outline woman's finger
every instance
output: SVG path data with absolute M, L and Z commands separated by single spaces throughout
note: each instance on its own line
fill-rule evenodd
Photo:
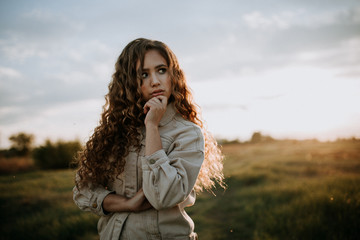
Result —
M 161 108 L 165 106 L 166 108 L 167 104 L 167 98 L 164 96 L 158 96 L 153 98 L 152 98 L 145 103 L 144 108 L 144 114 L 147 114 L 150 110 L 153 107 L 157 107 Z
M 161 95 L 156 97 L 159 99 L 163 106 L 167 106 L 167 101 L 168 101 L 167 97 Z

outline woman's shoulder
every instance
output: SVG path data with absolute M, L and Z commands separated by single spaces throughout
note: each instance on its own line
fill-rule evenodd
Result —
M 196 131 L 201 131 L 201 127 L 196 124 L 188 120 L 183 118 L 178 112 L 174 117 L 173 120 L 174 122 L 177 126 L 178 127 L 186 129 L 192 129 Z
M 175 144 L 180 149 L 186 149 L 203 150 L 204 142 L 204 137 L 201 128 L 196 124 L 183 118 L 180 114 L 176 114 L 169 123 L 164 126 L 163 127 L 160 132 L 161 137 L 165 142 L 169 142 L 170 145 Z
M 177 111 L 173 105 L 170 105 L 168 110 L 162 122 L 160 131 L 162 136 L 174 140 L 174 138 L 177 138 L 183 136 L 189 136 L 193 135 L 195 139 L 196 138 L 202 138 L 202 131 L 201 127 L 194 123 L 188 120 L 183 118 L 179 112 Z
M 201 138 L 203 136 L 201 127 L 194 123 L 190 121 L 183 118 L 180 114 L 176 114 L 172 120 L 167 126 L 167 131 L 166 129 L 167 134 L 172 135 L 172 137 L 178 136 L 185 136 L 183 135 L 189 136 L 193 135 L 194 137 Z

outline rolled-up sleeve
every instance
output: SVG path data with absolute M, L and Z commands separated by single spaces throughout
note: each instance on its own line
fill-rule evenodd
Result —
M 103 201 L 105 197 L 109 194 L 114 192 L 108 190 L 100 186 L 98 187 L 84 187 L 80 189 L 79 189 L 75 186 L 73 189 L 73 199 L 76 204 L 81 210 L 86 211 L 90 211 L 94 213 L 99 216 L 103 216 L 107 215 L 102 206 Z
M 202 164 L 204 159 L 204 139 L 201 130 L 196 126 L 188 127 L 174 139 L 172 151 L 167 154 L 163 149 L 159 150 L 151 155 L 142 158 L 143 178 L 143 189 L 146 197 L 153 207 L 158 210 L 172 207 L 184 201 L 189 195 L 193 189 L 199 173 Z

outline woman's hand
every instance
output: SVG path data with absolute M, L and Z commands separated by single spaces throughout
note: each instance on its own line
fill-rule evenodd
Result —
M 166 97 L 161 95 L 152 98 L 144 104 L 144 113 L 146 114 L 145 121 L 145 125 L 148 126 L 154 126 L 158 127 L 160 121 L 166 110 L 168 98 Z
M 128 200 L 130 211 L 134 212 L 138 212 L 146 210 L 150 208 L 152 208 L 151 204 L 149 203 L 144 194 L 143 189 L 140 189 L 135 195 L 135 196 L 129 199 Z
M 146 210 L 152 208 L 151 204 L 150 204 L 146 198 L 142 189 L 141 189 L 131 198 L 127 198 L 123 196 L 116 194 L 110 194 L 105 197 L 103 203 L 103 209 L 108 212 L 138 212 Z

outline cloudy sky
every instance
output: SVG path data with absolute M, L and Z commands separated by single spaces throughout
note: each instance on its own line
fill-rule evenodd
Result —
M 317 138 L 324 140 L 355 136 L 360 137 L 360 1 L 356 0 L 266 0 L 240 1 L 236 0 L 168 1 L 126 1 L 116 0 L 100 1 L 40 1 L 0 0 L 0 149 L 8 146 L 8 136 L 21 131 L 34 134 L 39 145 L 47 138 L 71 140 L 77 138 L 84 142 L 97 124 L 109 82 L 114 69 L 115 60 L 128 42 L 140 36 L 163 41 L 175 52 L 185 72 L 197 102 L 201 107 L 209 129 L 219 138 L 247 140 L 255 130 L 279 138 Z

